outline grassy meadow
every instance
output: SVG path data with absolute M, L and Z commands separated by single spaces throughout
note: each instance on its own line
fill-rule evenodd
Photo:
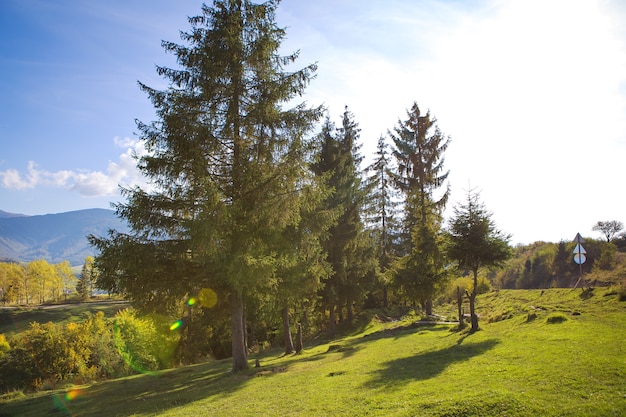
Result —
M 357 328 L 332 341 L 320 340 L 308 343 L 303 354 L 284 356 L 279 349 L 251 356 L 251 369 L 237 374 L 230 374 L 230 360 L 217 361 L 87 385 L 75 385 L 30 395 L 19 392 L 1 393 L 0 416 L 283 416 L 626 416 L 626 302 L 620 301 L 618 292 L 599 287 L 591 293 L 568 289 L 532 290 L 504 290 L 479 296 L 477 304 L 481 327 L 480 332 L 455 331 L 454 325 L 415 325 L 416 316 L 393 319 L 391 312 L 382 310 L 361 316 Z M 255 359 L 260 359 L 260 368 L 254 368 Z

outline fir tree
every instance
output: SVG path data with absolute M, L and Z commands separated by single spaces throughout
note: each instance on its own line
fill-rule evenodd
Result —
M 428 113 L 422 114 L 416 102 L 407 114 L 408 120 L 399 122 L 391 135 L 395 146 L 394 154 L 397 164 L 397 172 L 394 177 L 396 184 L 404 196 L 404 257 L 396 264 L 396 279 L 410 297 L 423 303 L 427 310 L 427 314 L 431 314 L 432 304 L 432 297 L 445 275 L 440 235 L 442 212 L 449 197 L 449 186 L 438 196 L 437 191 L 443 186 L 448 176 L 448 171 L 444 172 L 444 153 L 450 141 L 439 129 L 434 118 Z
M 471 293 L 467 292 L 470 304 L 471 326 L 472 331 L 478 330 L 478 317 L 475 312 L 475 304 L 478 288 L 478 272 L 480 268 L 500 265 L 513 254 L 508 242 L 511 236 L 499 230 L 492 219 L 492 215 L 480 200 L 478 193 L 469 190 L 465 202 L 455 207 L 453 216 L 450 220 L 447 252 L 450 259 L 456 262 L 460 268 L 472 271 L 473 277 L 473 288 Z
M 95 266 L 95 261 L 93 256 L 87 256 L 84 261 L 80 277 L 76 290 L 81 300 L 87 300 L 93 296 L 93 291 L 95 287 L 98 276 L 98 272 Z
M 374 265 L 374 255 L 371 251 L 373 246 L 365 234 L 361 214 L 364 202 L 365 193 L 361 183 L 359 167 L 362 158 L 359 154 L 358 142 L 360 131 L 352 113 L 346 107 L 342 119 L 342 125 L 337 129 L 328 118 L 324 124 L 320 136 L 320 147 L 317 161 L 313 167 L 314 172 L 323 180 L 332 193 L 323 203 L 324 208 L 336 216 L 336 220 L 330 228 L 327 237 L 323 243 L 325 252 L 332 271 L 323 281 L 324 286 L 321 292 L 322 299 L 325 307 L 329 312 L 329 336 L 334 336 L 337 311 L 341 315 L 345 305 L 348 321 L 352 318 L 352 307 L 355 302 L 361 299 L 373 275 Z
M 383 303 L 386 308 L 388 304 L 387 292 L 390 279 L 388 272 L 397 252 L 397 237 L 399 233 L 399 224 L 396 216 L 398 204 L 397 193 L 391 180 L 393 174 L 390 159 L 389 147 L 383 135 L 378 140 L 374 161 L 366 170 L 369 174 L 367 187 L 368 197 L 364 212 L 367 224 L 373 237 L 376 248 L 376 253 L 381 275 L 379 281 L 382 287 L 383 295 Z
M 290 73 L 286 69 L 299 55 L 280 56 L 278 52 L 285 32 L 274 23 L 278 0 L 257 4 L 244 0 L 215 0 L 212 6 L 203 6 L 201 15 L 190 18 L 191 30 L 180 35 L 185 43 L 163 42 L 165 50 L 175 55 L 180 68 L 157 67 L 157 73 L 169 81 L 169 87 L 162 91 L 140 84 L 155 106 L 158 122 L 137 123 L 148 154 L 139 160 L 139 168 L 152 182 L 152 190 L 133 188 L 123 190 L 128 202 L 117 206 L 117 213 L 128 221 L 133 233 L 127 235 L 114 233 L 107 239 L 91 238 L 101 252 L 102 287 L 123 291 L 134 301 L 150 308 L 172 305 L 206 287 L 216 289 L 221 307 L 228 305 L 231 313 L 233 372 L 248 368 L 245 328 L 245 301 L 274 283 L 277 271 L 282 261 L 280 240 L 286 228 L 298 226 L 304 193 L 300 192 L 308 183 L 305 159 L 306 135 L 321 114 L 321 108 L 308 109 L 304 103 L 289 109 L 282 108 L 305 90 L 316 69 L 314 64 Z

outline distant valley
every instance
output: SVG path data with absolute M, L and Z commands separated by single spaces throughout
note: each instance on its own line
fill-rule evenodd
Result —
M 128 231 L 127 227 L 115 214 L 113 210 L 99 209 L 83 210 L 54 214 L 31 216 L 7 212 L 0 210 L 0 261 L 9 261 L 28 262 L 39 259 L 44 259 L 51 263 L 58 263 L 68 259 L 72 266 L 82 265 L 86 256 L 93 256 L 95 252 L 94 248 L 89 245 L 87 238 L 89 234 L 105 236 L 110 228 L 120 231 Z

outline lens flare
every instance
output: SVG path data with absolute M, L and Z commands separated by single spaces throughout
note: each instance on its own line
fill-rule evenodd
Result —
M 217 303 L 218 299 L 217 295 L 214 290 L 208 288 L 204 288 L 199 291 L 198 298 L 201 306 L 206 308 L 210 308 L 214 307 Z
M 81 393 L 81 391 L 77 389 L 72 389 L 66 393 L 65 398 L 66 401 L 72 401 L 76 399 Z
M 189 306 L 192 306 L 196 304 L 197 300 L 195 298 L 191 297 L 187 302 L 188 307 Z
M 182 320 L 177 320 L 177 321 L 170 325 L 169 329 L 172 331 L 173 331 L 180 328 L 182 326 L 183 322 Z

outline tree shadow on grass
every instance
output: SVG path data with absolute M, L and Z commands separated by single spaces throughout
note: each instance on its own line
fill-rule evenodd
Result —
M 499 342 L 494 339 L 476 343 L 458 343 L 441 350 L 425 352 L 417 355 L 393 360 L 383 363 L 384 368 L 374 373 L 372 378 L 366 385 L 373 387 L 387 387 L 407 383 L 412 381 L 427 380 L 437 376 L 449 366 L 455 363 L 466 361 L 473 357 L 481 355 L 496 346 Z
M 11 401 L 11 415 L 34 416 L 44 415 L 59 416 L 89 415 L 94 417 L 144 415 L 155 415 L 166 410 L 218 395 L 228 395 L 238 389 L 257 373 L 253 369 L 233 374 L 230 370 L 230 361 L 224 361 L 190 366 L 158 372 L 152 375 L 138 375 L 126 378 L 106 381 L 85 387 L 77 387 L 67 391 L 59 390 L 34 397 L 25 397 L 23 401 Z

